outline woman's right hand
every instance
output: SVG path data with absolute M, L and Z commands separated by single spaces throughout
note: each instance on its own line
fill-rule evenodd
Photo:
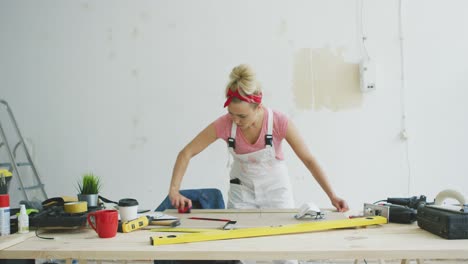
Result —
M 192 207 L 192 203 L 191 200 L 180 194 L 180 192 L 176 191 L 178 192 L 173 192 L 169 193 L 169 198 L 173 207 L 178 209 L 182 209 L 186 207 L 190 208 Z

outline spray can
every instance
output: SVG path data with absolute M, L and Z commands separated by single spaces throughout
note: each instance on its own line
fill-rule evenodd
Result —
M 7 194 L 1 194 L 0 197 L 0 236 L 5 236 L 10 234 L 10 202 L 9 195 Z
M 29 217 L 26 212 L 26 208 L 24 204 L 21 204 L 20 207 L 20 213 L 18 217 L 18 233 L 23 234 L 28 233 L 29 231 Z

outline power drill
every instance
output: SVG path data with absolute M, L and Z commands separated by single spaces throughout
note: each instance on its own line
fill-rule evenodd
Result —
M 389 209 L 389 222 L 400 223 L 411 223 L 417 220 L 417 210 L 418 208 L 427 204 L 426 196 L 422 195 L 418 197 L 417 196 L 413 196 L 409 198 L 387 198 L 386 202 L 388 203 Z

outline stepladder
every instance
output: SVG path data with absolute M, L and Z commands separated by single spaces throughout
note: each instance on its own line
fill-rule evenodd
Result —
M 13 208 L 20 202 L 27 202 L 33 207 L 39 207 L 41 202 L 47 199 L 47 195 L 37 169 L 34 163 L 33 157 L 31 153 L 32 145 L 27 143 L 20 130 L 12 110 L 6 100 L 0 99 L 0 169 L 9 170 L 13 175 L 8 190 Z

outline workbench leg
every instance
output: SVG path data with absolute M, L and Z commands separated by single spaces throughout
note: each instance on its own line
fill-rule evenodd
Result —
M 383 259 L 378 259 L 378 263 L 381 264 L 385 264 L 385 260 Z M 359 264 L 360 262 L 360 260 L 359 259 L 355 259 L 354 262 L 354 264 Z
M 410 260 L 406 259 L 402 259 L 401 262 L 401 264 L 410 264 Z M 424 260 L 422 259 L 416 259 L 416 263 L 419 264 L 424 264 Z

